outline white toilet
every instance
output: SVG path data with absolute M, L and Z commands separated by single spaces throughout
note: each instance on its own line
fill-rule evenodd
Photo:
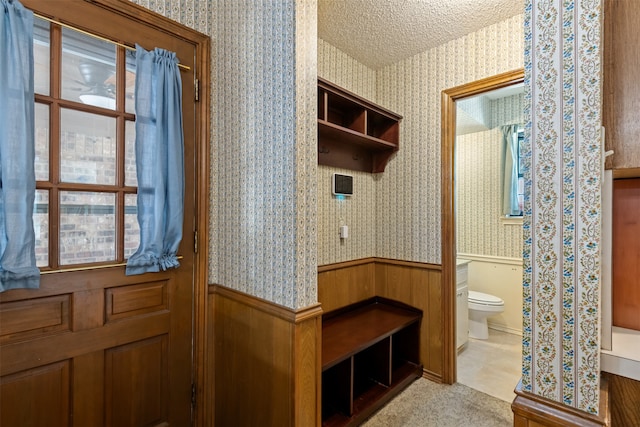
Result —
M 479 339 L 488 339 L 488 334 L 487 317 L 495 315 L 504 311 L 504 301 L 496 296 L 480 292 L 469 290 L 468 295 L 469 329 L 469 337 Z

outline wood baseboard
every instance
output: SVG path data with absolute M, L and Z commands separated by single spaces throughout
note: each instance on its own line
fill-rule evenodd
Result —
M 423 369 L 423 372 L 422 377 L 431 381 L 442 384 L 443 382 L 442 376 L 433 372 Z
M 591 427 L 611 426 L 610 417 L 608 382 L 606 378 L 602 377 L 600 391 L 600 402 L 599 415 L 593 415 L 537 395 L 523 391 L 521 382 L 519 382 L 515 390 L 516 396 L 511 406 L 514 416 L 514 427 L 566 427 L 570 426 Z

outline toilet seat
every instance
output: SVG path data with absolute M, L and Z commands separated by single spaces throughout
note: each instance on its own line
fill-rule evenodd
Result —
M 496 296 L 476 291 L 472 291 L 470 290 L 468 294 L 468 301 L 471 303 L 487 306 L 493 306 L 497 307 L 500 306 L 504 306 L 504 301 Z

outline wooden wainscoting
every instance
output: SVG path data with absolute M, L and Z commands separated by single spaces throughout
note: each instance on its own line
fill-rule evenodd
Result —
M 209 290 L 209 302 L 213 312 L 214 333 L 208 337 L 214 341 L 208 345 L 213 351 L 211 363 L 215 362 L 214 387 L 213 399 L 207 403 L 213 405 L 214 421 L 215 426 L 309 426 L 320 425 L 321 321 L 322 310 L 318 304 L 299 310 L 292 310 L 258 298 L 218 285 L 210 285 Z
M 327 312 L 375 296 L 379 296 L 399 301 L 423 310 L 420 341 L 420 360 L 424 368 L 424 376 L 435 381 L 442 382 L 443 364 L 443 328 L 441 266 L 430 264 L 400 261 L 380 258 L 367 258 L 358 260 L 321 266 L 318 270 L 318 300 L 322 305 L 322 311 Z
M 375 286 L 375 258 L 367 258 L 358 260 L 322 266 L 318 267 L 318 301 L 321 303 L 323 312 L 328 312 L 375 296 L 376 291 Z

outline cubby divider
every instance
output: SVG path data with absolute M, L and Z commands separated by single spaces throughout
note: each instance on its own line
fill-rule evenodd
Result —
M 422 312 L 416 308 L 391 300 L 379 297 L 375 297 L 328 313 L 323 314 L 322 357 L 322 410 L 323 426 L 334 426 L 357 425 L 414 380 L 422 375 L 422 367 L 419 361 L 419 331 Z
M 399 148 L 399 124 L 401 116 L 373 103 L 319 77 L 318 82 L 318 164 L 374 173 L 383 172 L 390 158 Z

